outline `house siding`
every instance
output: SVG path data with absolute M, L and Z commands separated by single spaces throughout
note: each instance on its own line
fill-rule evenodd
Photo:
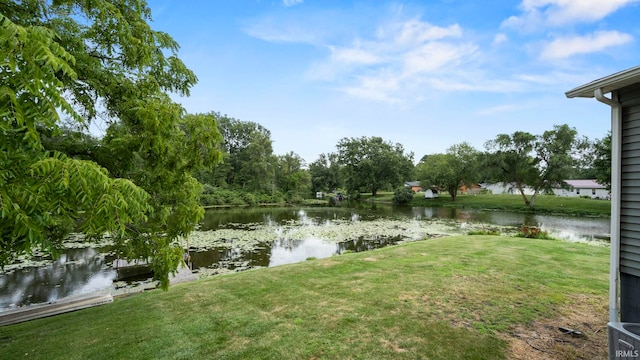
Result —
M 622 106 L 622 134 L 621 143 L 622 147 L 621 166 L 622 170 L 621 174 L 620 237 L 620 273 L 627 274 L 640 277 L 640 224 L 640 187 L 640 84 L 635 84 L 618 90 L 618 100 Z

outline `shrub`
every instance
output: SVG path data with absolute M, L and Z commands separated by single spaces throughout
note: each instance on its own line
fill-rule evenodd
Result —
M 201 205 L 207 206 L 216 205 L 244 205 L 245 203 L 240 193 L 230 190 L 214 187 L 210 185 L 203 186 L 203 193 L 201 194 L 200 201 Z
M 393 202 L 397 204 L 406 204 L 410 202 L 413 198 L 414 194 L 413 190 L 410 188 L 404 187 L 400 187 L 402 188 L 397 188 L 394 192 L 393 198 Z
M 247 192 L 248 193 L 242 193 L 242 200 L 248 205 L 252 206 L 256 204 L 257 202 L 257 198 L 255 194 Z
M 212 186 L 214 185 L 206 184 L 207 183 L 203 184 L 202 194 L 212 194 L 216 191 L 216 187 Z
M 541 239 L 552 239 L 554 238 L 550 237 L 546 231 L 542 231 L 539 227 L 533 226 L 528 226 L 522 225 L 518 234 L 516 234 L 516 237 L 530 238 Z
M 469 231 L 467 234 L 468 235 L 488 235 L 499 236 L 500 234 L 500 232 L 496 229 L 486 228 L 484 228 L 480 230 Z

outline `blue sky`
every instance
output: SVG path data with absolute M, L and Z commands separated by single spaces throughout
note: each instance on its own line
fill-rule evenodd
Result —
M 602 138 L 610 128 L 610 108 L 592 99 L 566 99 L 564 92 L 596 79 L 640 64 L 640 0 L 487 0 L 483 1 L 457 0 L 390 2 L 382 1 L 282 0 L 274 1 L 236 0 L 200 1 L 150 0 L 154 29 L 167 32 L 181 44 L 180 57 L 199 79 L 189 98 L 175 98 L 191 113 L 217 111 L 240 120 L 257 122 L 271 131 L 275 154 L 281 155 L 293 151 L 311 163 L 322 153 L 336 152 L 335 145 L 343 137 L 379 136 L 414 152 L 416 161 L 426 154 L 444 152 L 449 146 L 466 141 L 479 150 L 498 134 L 524 130 L 538 135 L 556 124 L 568 124 L 590 139 Z

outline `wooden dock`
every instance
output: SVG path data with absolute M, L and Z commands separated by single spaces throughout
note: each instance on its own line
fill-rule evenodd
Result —
M 8 325 L 45 317 L 52 316 L 64 313 L 101 305 L 113 302 L 113 296 L 109 288 L 101 291 L 88 294 L 84 294 L 76 295 L 60 299 L 54 302 L 30 305 L 0 313 L 0 326 Z M 192 273 L 188 267 L 180 265 L 175 276 L 170 276 L 170 284 L 174 284 L 196 280 L 198 275 Z M 151 287 L 147 286 L 142 286 L 138 288 L 134 288 L 119 294 L 140 292 L 154 288 L 156 287 L 154 282 Z M 117 290 L 113 294 L 118 295 Z
M 90 294 L 85 294 L 67 297 L 55 302 L 49 303 L 31 305 L 16 309 L 0 313 L 0 326 L 9 325 L 31 320 L 60 314 L 109 303 L 113 302 L 113 296 L 109 293 L 103 293 L 99 294 L 94 293 Z

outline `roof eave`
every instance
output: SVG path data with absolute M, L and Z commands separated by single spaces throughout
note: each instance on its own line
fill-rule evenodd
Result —
M 566 92 L 565 95 L 569 98 L 579 97 L 592 98 L 594 97 L 594 91 L 598 89 L 602 89 L 603 94 L 611 92 L 632 84 L 640 82 L 640 65 L 632 68 L 618 72 L 603 78 L 595 80 L 591 82 L 575 88 Z

